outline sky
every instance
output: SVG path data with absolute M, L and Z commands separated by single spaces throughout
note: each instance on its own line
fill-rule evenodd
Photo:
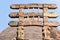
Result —
M 13 4 L 27 4 L 32 3 L 36 3 L 41 4 L 39 3 L 43 4 L 48 3 L 49 4 L 53 4 L 53 3 L 57 5 L 58 8 L 54 10 L 50 10 L 53 12 L 57 12 L 58 13 L 58 17 L 52 20 L 52 19 L 49 20 L 60 22 L 60 0 L 0 0 L 0 32 L 1 32 L 7 28 L 8 26 L 9 28 L 8 22 L 14 20 L 19 20 L 17 19 L 8 18 L 10 17 L 8 15 L 12 12 L 18 12 L 18 10 L 16 10 L 10 9 L 10 5 Z M 56 27 L 60 30 L 60 26 Z

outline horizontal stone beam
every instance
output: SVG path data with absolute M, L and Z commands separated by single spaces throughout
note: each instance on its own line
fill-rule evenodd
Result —
M 27 21 L 21 22 L 11 21 L 7 24 L 12 27 L 22 26 L 20 25 L 25 26 L 43 26 L 43 23 L 44 22 L 38 21 Z M 60 26 L 60 24 L 57 22 L 48 22 L 44 23 L 44 25 L 46 25 L 54 27 Z
M 28 18 L 26 17 L 32 18 L 33 16 L 38 18 L 38 16 L 42 18 L 43 17 L 43 13 L 40 13 L 36 12 L 38 13 L 33 12 L 29 13 L 25 13 L 20 15 L 19 14 L 18 12 L 13 12 L 9 14 L 9 17 L 12 18 L 19 18 L 19 16 L 26 18 Z M 58 14 L 54 12 L 50 12 L 44 15 L 45 16 L 46 16 L 50 18 L 54 18 L 58 17 Z
M 12 18 L 19 18 L 19 13 L 17 12 L 13 12 L 9 14 L 9 17 Z
M 12 27 L 17 27 L 18 26 L 18 22 L 16 21 L 11 21 L 7 24 Z
M 36 9 L 40 8 L 41 9 L 45 8 L 52 9 L 56 9 L 57 8 L 56 4 L 12 4 L 10 7 L 10 8 L 15 9 L 24 8 L 25 9 L 29 9 L 27 8 L 34 9 L 32 8 Z

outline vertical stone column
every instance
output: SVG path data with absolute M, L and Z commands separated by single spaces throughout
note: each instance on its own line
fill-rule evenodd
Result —
M 43 19 L 43 36 L 44 36 L 43 40 L 51 40 L 50 37 L 50 33 L 49 28 L 51 28 L 47 25 L 44 24 L 47 22 L 48 22 L 48 16 L 46 16 L 48 13 L 48 8 L 43 8 L 43 13 L 44 11 L 43 16 L 44 16 Z
M 39 18 L 40 20 L 40 16 L 38 16 L 38 21 L 40 21 Z M 38 13 L 40 13 L 39 10 L 39 6 L 38 9 Z
M 34 6 L 33 8 L 33 13 L 34 11 Z
M 28 7 L 28 13 L 30 13 L 30 9 Z M 26 17 L 29 19 L 29 16 Z
M 28 12 L 29 14 L 30 10 L 28 7 Z
M 39 12 L 39 6 L 38 8 L 38 14 Z
M 18 39 L 20 40 L 24 40 L 24 27 L 21 25 L 19 25 L 18 28 Z M 19 16 L 19 23 L 24 21 L 24 18 L 21 16 Z M 19 13 L 19 15 L 22 15 L 23 13 L 23 8 L 20 8 Z

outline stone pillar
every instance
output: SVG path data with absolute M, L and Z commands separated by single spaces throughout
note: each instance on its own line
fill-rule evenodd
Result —
M 51 28 L 47 25 L 44 24 L 47 22 L 48 22 L 48 16 L 45 15 L 48 14 L 48 8 L 43 8 L 44 13 L 43 14 L 43 36 L 44 36 L 43 40 L 51 40 L 50 37 L 50 31 L 47 29 Z
M 24 27 L 20 25 L 18 27 L 18 39 L 20 40 L 24 40 Z M 24 18 L 21 16 L 19 16 L 19 23 L 24 21 Z M 22 15 L 23 13 L 23 8 L 20 8 L 19 13 L 19 15 Z

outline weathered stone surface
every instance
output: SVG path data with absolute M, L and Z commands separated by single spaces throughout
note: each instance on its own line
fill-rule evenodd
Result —
M 52 27 L 52 30 L 50 30 L 51 34 L 51 37 L 55 39 L 53 40 L 60 40 L 60 31 L 56 28 Z
M 42 27 L 37 26 L 39 27 L 36 26 L 32 27 L 34 26 L 28 26 L 30 27 L 25 27 L 25 39 L 34 40 L 42 40 Z
M 38 18 L 38 15 L 40 18 L 43 18 L 45 16 L 49 17 L 49 18 L 55 18 L 58 17 L 58 14 L 56 12 L 48 12 L 49 13 L 44 15 L 43 17 L 43 13 L 37 12 L 37 13 L 36 12 L 30 12 L 29 13 L 27 12 L 27 13 L 25 13 L 23 12 L 24 14 L 20 14 L 20 16 L 24 17 L 24 18 L 28 18 L 28 17 L 30 18 L 31 17 L 32 18 L 34 16 L 34 18 Z M 10 18 L 19 18 L 19 12 L 12 12 L 9 15 Z M 31 16 L 32 16 L 32 17 Z
M 42 40 L 42 27 L 38 27 L 34 26 L 36 27 L 31 26 L 30 27 L 26 27 L 24 28 L 25 32 L 24 35 L 25 33 L 25 39 L 34 40 Z M 8 28 L 4 30 L 4 31 L 0 33 L 0 40 L 16 40 L 15 37 L 16 39 L 16 34 L 17 28 L 15 27 L 8 27 Z M 53 40 L 60 40 L 59 37 L 60 39 L 60 31 L 57 30 L 57 28 L 52 27 L 51 31 L 50 29 L 51 33 L 51 37 L 55 39 Z
M 56 4 L 12 4 L 10 7 L 10 8 L 15 9 L 23 8 L 26 9 L 30 8 L 31 10 L 34 6 L 35 9 L 38 9 L 38 7 L 41 9 L 43 9 L 43 7 L 50 9 L 56 9 L 57 8 Z
M 17 32 L 16 28 L 11 27 L 13 28 L 9 27 L 1 33 L 0 34 L 0 40 L 11 40 L 15 38 L 16 36 L 16 30 Z

